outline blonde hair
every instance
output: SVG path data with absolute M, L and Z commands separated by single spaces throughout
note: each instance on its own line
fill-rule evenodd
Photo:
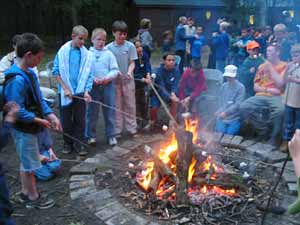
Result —
M 107 34 L 107 32 L 102 28 L 95 28 L 92 32 L 91 40 L 92 39 L 94 39 L 97 35 L 102 34 L 106 36 Z
M 187 20 L 188 19 L 184 16 L 180 16 L 178 20 L 179 20 L 180 24 L 181 23 Z
M 78 35 L 83 34 L 87 34 L 88 36 L 88 31 L 85 27 L 81 25 L 76 25 L 78 26 L 74 26 L 72 30 L 72 34 Z
M 287 30 L 287 29 L 286 25 L 282 24 L 276 24 L 273 29 L 274 32 L 286 32 Z
M 147 18 L 143 18 L 140 22 L 140 27 L 144 29 L 148 29 L 151 25 L 151 20 Z

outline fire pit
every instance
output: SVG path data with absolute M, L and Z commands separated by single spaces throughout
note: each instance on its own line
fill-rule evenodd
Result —
M 104 173 L 96 173 L 96 179 L 100 188 L 109 187 L 125 206 L 142 213 L 166 224 L 257 224 L 257 220 L 263 212 L 256 210 L 265 208 L 269 195 L 269 188 L 275 182 L 273 169 L 263 164 L 254 163 L 257 159 L 252 155 L 248 155 L 239 149 L 224 148 L 214 142 L 196 143 L 197 121 L 186 120 L 185 128 L 180 128 L 168 132 L 163 141 L 154 143 L 135 149 L 125 156 L 122 167 L 126 171 L 121 171 L 113 176 L 107 175 L 110 179 L 106 179 Z M 273 201 L 273 205 L 278 204 Z

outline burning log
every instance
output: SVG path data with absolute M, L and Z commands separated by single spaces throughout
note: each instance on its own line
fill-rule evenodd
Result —
M 232 173 L 218 173 L 216 178 L 212 177 L 207 178 L 201 177 L 195 177 L 193 178 L 193 182 L 195 185 L 199 185 L 201 186 L 206 185 L 210 185 L 217 186 L 225 188 L 237 188 L 242 190 L 246 190 L 246 186 L 244 185 L 243 178 L 242 179 L 241 175 Z
M 176 174 L 178 178 L 176 183 L 176 203 L 178 204 L 182 204 L 184 205 L 189 203 L 188 192 L 188 180 L 189 166 L 191 165 L 193 153 L 193 142 L 192 144 L 193 134 L 189 132 L 182 128 L 178 128 L 176 131 L 176 137 L 178 145 L 178 148 L 176 162 Z
M 145 146 L 145 150 L 151 157 L 154 163 L 154 171 L 156 170 L 161 177 L 167 176 L 168 177 L 172 180 L 172 182 L 176 183 L 178 178 L 175 175 L 171 169 L 168 165 L 162 162 L 162 161 L 152 148 L 148 146 Z
M 153 194 L 155 194 L 159 185 L 159 184 L 161 180 L 161 176 L 157 170 L 156 167 L 155 167 L 152 172 L 152 178 L 149 184 L 148 189 L 149 190 L 153 192 Z

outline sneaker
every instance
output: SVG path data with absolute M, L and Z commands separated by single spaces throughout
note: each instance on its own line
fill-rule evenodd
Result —
M 68 144 L 66 144 L 65 146 L 64 144 L 64 149 L 62 151 L 63 154 L 70 154 L 73 150 L 73 149 L 72 145 Z
M 18 204 L 23 204 L 28 201 L 29 201 L 29 200 L 28 196 L 21 192 L 17 192 L 19 193 L 14 194 L 11 199 L 12 199 L 12 201 Z
M 88 152 L 86 147 L 82 145 L 75 145 L 75 148 L 79 155 L 80 156 L 84 156 L 88 155 Z
M 26 201 L 25 203 L 25 207 L 28 209 L 34 209 L 32 208 L 39 209 L 48 209 L 54 206 L 55 204 L 54 200 L 46 196 L 40 195 L 38 199 L 34 200 L 33 201 L 28 199 L 27 203 Z
M 88 141 L 88 145 L 95 146 L 96 146 L 96 138 L 89 138 Z
M 112 137 L 108 138 L 108 144 L 111 146 L 113 146 L 117 145 L 117 139 L 115 137 Z
M 288 152 L 288 141 L 284 140 L 283 140 L 280 146 L 280 151 L 286 153 Z

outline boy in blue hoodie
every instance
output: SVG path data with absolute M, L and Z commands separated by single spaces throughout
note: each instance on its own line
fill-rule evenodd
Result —
M 177 106 L 178 101 L 179 103 L 178 93 L 179 79 L 180 81 L 181 74 L 175 65 L 175 54 L 171 52 L 167 52 L 163 57 L 164 63 L 158 68 L 155 81 L 155 85 L 161 97 L 167 102 L 171 104 L 171 109 L 170 111 L 173 117 L 176 118 Z M 150 100 L 151 109 L 150 112 L 150 123 L 148 127 L 153 128 L 157 118 L 157 113 L 159 108 L 161 104 L 157 96 L 153 95 Z
M 25 33 L 21 35 L 20 39 L 17 43 L 17 55 L 20 59 L 18 63 L 13 65 L 10 69 L 5 72 L 4 95 L 4 102 L 15 101 L 20 107 L 16 122 L 11 130 L 12 135 L 21 164 L 20 166 L 21 188 L 22 188 L 20 198 L 23 199 L 27 208 L 32 208 L 45 209 L 54 206 L 54 201 L 40 194 L 37 190 L 34 173 L 34 170 L 40 168 L 41 164 L 39 158 L 38 140 L 37 135 L 44 128 L 52 128 L 61 131 L 61 125 L 58 119 L 42 97 L 37 77 L 31 68 L 37 66 L 40 62 L 44 54 L 42 41 L 34 34 L 29 33 Z

